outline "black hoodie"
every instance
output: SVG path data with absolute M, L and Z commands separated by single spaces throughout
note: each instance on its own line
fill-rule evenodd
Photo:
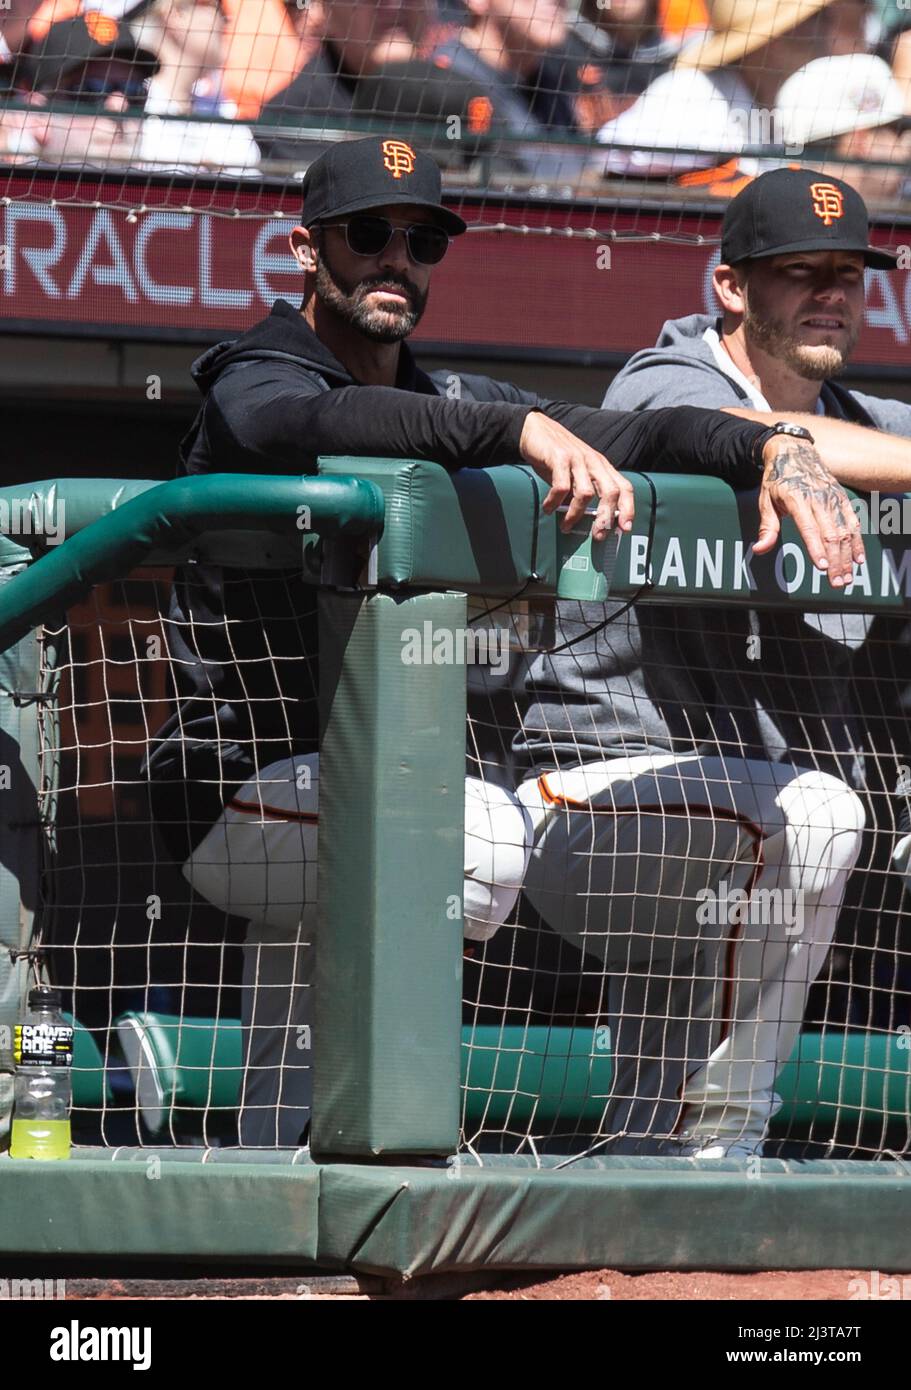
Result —
M 557 420 L 606 455 L 617 468 L 697 473 L 720 477 L 739 487 L 754 487 L 758 479 L 751 451 L 763 427 L 718 413 L 689 407 L 642 413 L 606 411 L 542 399 L 511 384 L 476 375 L 422 372 L 403 343 L 395 388 L 357 384 L 290 304 L 278 299 L 269 316 L 237 340 L 216 345 L 194 363 L 193 375 L 205 401 L 180 450 L 180 473 L 314 474 L 321 454 L 431 459 L 450 469 L 519 462 L 519 442 L 526 417 L 533 408 Z M 166 629 L 179 706 L 152 740 L 147 764 L 156 818 L 171 854 L 182 862 L 211 826 L 238 787 L 272 762 L 316 750 L 318 737 L 316 589 L 293 571 L 256 571 L 193 565 L 177 570 Z

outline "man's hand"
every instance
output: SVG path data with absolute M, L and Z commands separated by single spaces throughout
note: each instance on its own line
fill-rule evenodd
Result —
M 863 563 L 865 558 L 859 520 L 842 486 L 827 469 L 816 450 L 804 441 L 776 435 L 763 449 L 764 471 L 759 497 L 760 527 L 759 538 L 753 547 L 753 554 L 765 554 L 776 545 L 780 531 L 780 516 L 791 515 L 815 567 L 827 571 L 830 584 L 838 589 L 852 581 L 854 563 Z
M 570 532 L 583 516 L 595 495 L 599 500 L 592 529 L 593 539 L 602 541 L 616 525 L 620 532 L 630 531 L 634 518 L 634 495 L 631 483 L 611 465 L 607 459 L 557 422 L 540 412 L 532 410 L 526 418 L 520 440 L 520 453 L 542 479 L 550 483 L 550 489 L 543 503 L 543 510 L 549 514 L 572 497 L 560 529 Z

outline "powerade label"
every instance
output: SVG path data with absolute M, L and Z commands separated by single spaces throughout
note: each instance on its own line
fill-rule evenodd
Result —
M 14 1061 L 17 1066 L 71 1066 L 73 1061 L 73 1027 L 64 1024 L 56 1025 L 42 1023 L 38 1024 L 16 1024 L 14 1031 Z

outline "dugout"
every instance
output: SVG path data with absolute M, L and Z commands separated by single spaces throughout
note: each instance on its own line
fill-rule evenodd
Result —
M 267 179 L 254 195 L 222 178 L 181 183 L 153 178 L 69 182 L 61 175 L 11 173 L 9 203 L 0 207 L 0 242 L 11 249 L 0 341 L 7 450 L 2 481 L 7 486 L 48 476 L 167 479 L 198 402 L 188 365 L 207 344 L 238 332 L 267 311 L 270 296 L 296 293 L 281 244 L 297 207 L 297 190 Z M 653 340 L 665 318 L 705 307 L 724 201 L 692 190 L 625 183 L 617 194 L 590 199 L 474 191 L 450 180 L 449 197 L 475 227 L 440 270 L 428 316 L 414 340 L 424 366 L 501 374 L 541 393 L 598 403 L 613 372 L 636 347 Z M 71 826 L 61 806 L 58 847 L 66 897 L 82 902 L 82 939 L 98 946 L 96 988 L 110 987 L 123 1011 L 148 1008 L 146 965 L 140 955 L 148 924 L 144 898 L 133 867 L 149 859 L 148 812 L 133 793 L 121 788 L 115 846 L 107 739 L 133 748 L 127 782 L 138 769 L 141 722 L 133 691 L 132 648 L 112 632 L 126 620 L 126 593 L 115 583 L 103 587 L 77 617 L 85 762 L 93 764 Z M 874 835 L 865 852 L 876 886 L 860 875 L 850 887 L 841 927 L 844 943 L 863 943 L 852 968 L 843 952 L 838 976 L 814 1002 L 818 1014 L 857 1027 L 902 1025 L 905 966 L 896 927 L 902 905 L 901 886 L 886 879 L 886 840 Z M 482 972 L 473 958 L 466 961 L 466 995 L 478 1024 L 552 1020 L 572 1029 L 596 1007 L 598 992 L 573 948 L 544 929 L 518 943 L 530 955 L 524 975 L 504 968 L 515 946 L 500 938 L 488 950 L 504 952 L 503 970 Z M 903 398 L 909 390 L 903 359 L 911 325 L 911 273 L 901 269 L 893 276 L 870 272 L 866 324 L 846 383 Z M 186 923 L 186 1009 L 199 1017 L 208 1015 L 206 965 L 212 940 L 225 939 L 225 1008 L 235 1017 L 240 925 L 220 923 L 198 902 Z M 510 680 L 472 692 L 477 753 L 507 779 L 519 673 L 516 665 Z M 895 747 L 896 731 L 883 719 L 875 691 L 878 661 L 889 671 L 905 624 L 881 614 L 863 683 L 876 748 Z M 122 862 L 115 964 L 101 961 L 111 933 L 110 904 L 85 881 L 80 866 L 85 853 L 95 865 Z M 145 604 L 149 623 L 160 610 L 169 574 L 149 572 L 130 591 L 129 604 Z M 142 695 L 156 718 L 169 697 L 162 671 L 142 669 Z M 910 236 L 906 216 L 883 210 L 873 239 L 894 245 Z M 103 672 L 91 615 L 110 622 L 118 668 Z M 53 265 L 37 274 L 35 254 L 46 248 L 53 224 L 61 243 Z M 177 898 L 184 885 L 162 865 L 165 895 Z M 168 1015 L 175 1001 L 153 993 L 150 1005 Z M 593 249 L 609 247 L 610 268 L 598 268 Z M 636 315 L 629 313 L 628 285 L 637 284 Z M 482 280 L 489 288 L 481 303 L 472 288 Z M 86 999 L 87 1022 L 93 1019 L 93 993 Z
M 598 1038 L 605 972 L 520 905 L 516 922 L 460 965 L 450 940 L 444 960 L 425 955 L 420 916 L 368 928 L 410 933 L 393 975 L 376 979 L 355 1024 L 342 1010 L 333 1020 L 337 1066 L 324 1126 L 355 1127 L 349 1150 L 314 1164 L 298 1153 L 248 1154 L 233 1148 L 242 924 L 191 898 L 177 870 L 155 858 L 139 765 L 148 730 L 158 725 L 170 699 L 166 668 L 141 656 L 159 628 L 174 555 L 166 549 L 114 568 L 68 605 L 59 652 L 26 636 L 3 658 L 9 701 L 1 738 L 34 773 L 14 814 L 16 857 L 0 880 L 4 945 L 18 956 L 0 977 L 3 1022 L 14 1016 L 34 911 L 44 903 L 43 943 L 78 1017 L 76 1159 L 45 1174 L 41 1204 L 33 1201 L 35 1175 L 0 1156 L 6 1250 L 272 1260 L 408 1275 L 475 1266 L 840 1266 L 901 1267 L 906 1262 L 908 1105 L 906 913 L 900 881 L 887 875 L 887 820 L 876 822 L 863 855 L 870 873 L 850 887 L 832 970 L 812 996 L 807 1030 L 790 1066 L 776 1152 L 753 1183 L 735 1163 L 683 1172 L 671 1161 L 604 1158 L 597 1147 L 610 1061 Z M 297 190 L 267 178 L 253 190 L 230 180 L 11 170 L 0 212 L 0 243 L 8 248 L 0 339 L 7 453 L 1 482 L 11 499 L 53 477 L 88 526 L 172 474 L 176 445 L 197 409 L 188 364 L 207 344 L 234 335 L 298 289 L 281 244 L 298 206 Z M 449 180 L 449 199 L 474 225 L 437 276 L 431 308 L 414 344 L 424 366 L 503 375 L 543 394 L 598 404 L 612 372 L 668 318 L 703 308 L 724 205 L 701 191 L 630 182 L 595 197 L 471 187 Z M 379 571 L 381 584 L 460 608 L 452 595 L 509 597 L 528 577 L 527 518 L 503 506 L 510 543 L 477 537 L 450 566 Z M 846 383 L 909 400 L 905 360 L 911 325 L 911 273 L 870 274 L 865 327 Z M 887 772 L 897 741 L 875 698 L 876 683 L 898 681 L 908 598 L 874 607 L 885 665 L 866 670 L 877 758 Z M 510 684 L 468 689 L 475 756 L 505 767 L 516 694 Z M 539 599 L 580 594 L 579 576 L 603 577 L 603 556 L 558 552 L 559 537 L 542 532 L 538 544 L 553 560 Z M 744 534 L 729 497 L 714 493 L 686 520 L 693 536 Z M 362 855 L 364 826 L 332 799 L 337 857 Z M 500 591 L 465 561 L 477 546 L 513 565 Z M 908 215 L 883 208 L 873 238 L 890 246 L 911 240 Z M 39 881 L 31 836 L 40 795 L 51 874 Z M 342 1035 L 362 1026 L 365 1007 L 376 1028 L 352 1061 Z M 38 535 L 28 554 L 6 553 L 7 580 L 43 550 Z M 657 543 L 675 505 L 658 486 Z M 462 988 L 426 992 L 426 979 L 453 981 L 461 969 Z M 438 1041 L 430 1056 L 417 1055 L 415 1029 Z M 334 907 L 347 930 L 358 916 L 343 901 Z M 395 475 L 378 471 L 375 484 L 387 498 Z M 389 874 L 412 871 L 393 847 Z M 440 807 L 419 806 L 421 835 Z M 772 571 L 763 599 L 783 601 Z M 151 1162 L 176 1181 L 147 1182 Z M 226 1224 L 223 1211 L 244 1208 L 250 1219 Z M 371 796 L 391 772 L 376 764 Z M 465 752 L 448 749 L 454 779 Z M 369 684 L 369 663 L 350 678 Z
M 404 759 L 396 723 L 403 669 L 380 639 L 425 616 L 465 623 L 468 593 L 508 599 L 520 584 L 549 597 L 632 598 L 641 590 L 629 547 L 608 555 L 582 534 L 567 538 L 534 507 L 525 469 L 480 480 L 499 505 L 483 510 L 435 465 L 327 459 L 318 482 L 277 479 L 261 491 L 257 517 L 242 479 L 206 479 L 207 500 L 180 485 L 55 483 L 55 498 L 66 500 L 68 540 L 56 548 L 34 544 L 35 561 L 7 552 L 1 626 L 16 725 L 6 730 L 34 771 L 20 782 L 49 833 L 69 785 L 54 709 L 66 710 L 64 632 L 45 621 L 43 664 L 31 628 L 49 608 L 67 612 L 70 631 L 97 624 L 97 609 L 80 625 L 77 607 L 91 588 L 201 550 L 239 563 L 256 527 L 256 555 L 287 566 L 296 505 L 328 482 L 334 502 L 314 526 L 330 553 L 320 568 L 328 606 L 344 612 L 325 664 L 329 689 L 345 688 L 324 730 L 321 804 L 324 937 L 317 1022 L 327 1058 L 314 1112 L 314 1163 L 302 1152 L 251 1153 L 220 1146 L 214 1124 L 231 1059 L 229 1038 L 197 1028 L 202 1052 L 182 1063 L 203 1084 L 203 1110 L 214 1112 L 201 1149 L 173 1119 L 194 1109 L 184 1094 L 161 1094 L 169 1114 L 164 1145 L 101 1132 L 104 1148 L 89 1145 L 42 1177 L 42 1202 L 30 1200 L 35 1169 L 0 1158 L 11 1218 L 3 1234 L 6 1251 L 242 1258 L 406 1276 L 496 1264 L 506 1267 L 833 1267 L 901 1265 L 906 1247 L 905 1163 L 890 1142 L 889 1126 L 906 1131 L 910 1079 L 907 1050 L 882 1034 L 848 1041 L 840 1022 L 797 1053 L 789 1125 L 833 1151 L 837 1122 L 848 1124 L 848 1150 L 879 1161 L 811 1157 L 762 1160 L 757 1183 L 740 1165 L 601 1157 L 596 1112 L 606 1086 L 598 1037 L 535 1036 L 526 1021 L 517 1049 L 502 1013 L 492 1035 L 476 1019 L 467 1042 L 481 1064 L 460 1080 L 460 933 L 427 933 L 427 920 L 459 888 L 462 856 L 451 794 L 464 772 L 464 670 L 436 666 L 411 704 L 410 742 Z M 771 557 L 756 566 L 758 592 L 706 590 L 696 579 L 699 538 L 716 536 L 732 551 L 743 540 L 744 518 L 724 484 L 637 477 L 637 535 L 660 577 L 676 539 L 685 568 L 649 597 L 652 602 L 796 605 L 897 616 L 907 607 L 908 554 L 901 544 L 871 544 L 870 570 L 884 580 L 877 595 L 816 592 L 806 563 L 799 583 Z M 30 925 L 19 904 L 48 907 L 46 951 L 55 958 L 55 898 L 24 855 L 6 888 L 4 930 L 22 972 Z M 511 1137 L 511 1148 L 462 1144 L 474 1105 L 491 1134 Z M 132 671 L 137 665 L 136 633 L 151 635 L 141 601 L 134 612 L 124 583 Z M 130 840 L 121 840 L 107 873 L 120 903 Z M 339 582 L 363 573 L 362 535 L 374 536 L 384 515 L 363 590 Z M 155 1056 L 158 1080 L 179 1085 L 180 1057 Z M 115 1121 L 117 1101 L 98 1093 L 82 1110 Z M 350 863 L 369 865 L 375 889 L 366 907 Z M 557 1097 L 556 1126 L 535 1113 L 535 1093 Z M 102 1066 L 116 1092 L 116 1060 L 109 1044 L 101 1049 Z M 355 759 L 366 773 L 356 792 L 341 771 Z M 110 943 L 82 937 L 83 956 L 110 954 Z M 28 844 L 29 805 L 16 812 L 22 844 Z M 86 1052 L 80 1070 L 97 1081 L 98 1055 Z M 34 486 L 36 514 L 49 505 L 49 485 Z M 536 1056 L 558 1072 L 557 1083 L 534 1071 Z M 149 932 L 133 951 L 151 965 Z M 221 1220 L 225 1205 L 245 1213 L 243 1222 Z M 112 672 L 125 661 L 106 649 L 103 665 Z M 352 988 L 351 960 L 370 962 Z M 40 720 L 26 713 L 39 692 Z M 184 1005 L 184 1028 L 200 1024 Z M 800 548 L 787 533 L 792 565 Z

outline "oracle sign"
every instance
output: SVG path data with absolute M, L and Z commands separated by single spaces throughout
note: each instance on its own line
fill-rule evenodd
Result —
M 235 336 L 265 315 L 277 296 L 299 301 L 303 280 L 286 240 L 298 217 L 298 193 L 238 195 L 238 207 L 228 194 L 191 187 L 116 189 L 116 199 L 99 184 L 72 186 L 80 202 L 67 201 L 63 182 L 34 178 L 0 207 L 0 328 L 40 332 L 41 325 L 88 326 L 120 336 L 164 335 Z M 454 204 L 474 225 L 434 272 L 429 305 L 415 338 L 469 350 L 531 351 L 580 362 L 623 357 L 654 342 L 664 320 L 714 308 L 710 273 L 718 254 L 705 245 L 719 236 L 720 216 L 668 205 L 643 211 L 627 206 L 506 206 L 479 198 L 476 205 Z M 903 366 L 911 329 L 911 276 L 902 272 L 868 271 L 868 310 L 854 362 L 874 365 Z M 878 228 L 875 239 L 885 244 L 904 241 L 904 234 Z
M 102 311 L 110 323 L 141 322 L 173 327 L 240 326 L 267 311 L 277 296 L 300 292 L 300 272 L 286 243 L 292 219 L 275 218 L 238 225 L 205 213 L 152 210 L 130 223 L 123 213 L 107 209 L 62 208 L 30 203 L 12 203 L 3 210 L 2 243 L 6 248 L 2 277 L 3 306 L 6 317 L 82 320 L 97 322 Z

